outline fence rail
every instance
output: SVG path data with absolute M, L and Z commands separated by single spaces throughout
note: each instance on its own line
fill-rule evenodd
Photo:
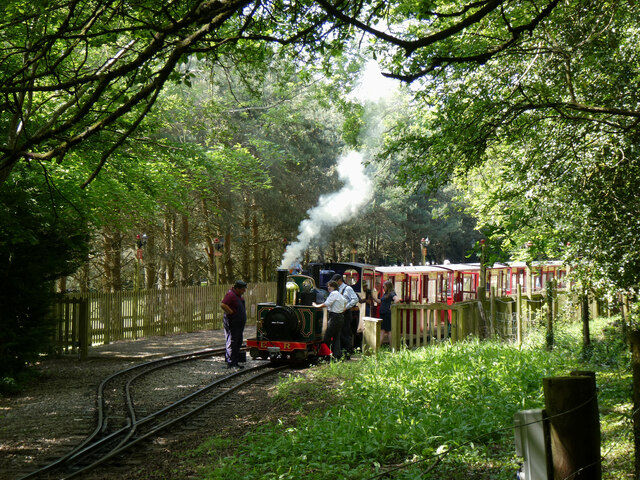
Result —
M 77 353 L 84 357 L 89 346 L 104 344 L 120 340 L 133 340 L 152 336 L 191 332 L 222 328 L 223 313 L 220 307 L 220 302 L 228 290 L 228 286 L 208 286 L 204 287 L 181 287 L 158 290 L 125 291 L 110 293 L 67 294 L 57 299 L 53 309 L 57 319 L 56 340 L 56 350 L 60 353 Z M 244 295 L 247 311 L 248 323 L 254 321 L 258 303 L 276 300 L 276 283 L 262 283 L 249 286 Z

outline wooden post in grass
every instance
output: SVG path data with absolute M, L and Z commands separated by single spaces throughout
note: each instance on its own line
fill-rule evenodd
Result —
M 490 313 L 489 317 L 490 321 L 490 335 L 492 338 L 498 336 L 496 327 L 497 323 L 496 316 L 497 318 L 496 311 L 496 287 L 491 285 L 490 294 Z
M 546 336 L 546 346 L 547 350 L 552 350 L 554 346 L 554 334 L 553 330 L 554 316 L 554 303 L 553 299 L 555 295 L 554 283 L 551 281 L 546 284 L 547 307 Z
M 597 480 L 602 479 L 600 448 L 601 439 L 595 376 L 595 372 L 572 372 L 570 376 L 543 378 L 546 411 L 550 424 L 551 448 L 553 465 L 554 479 Z
M 381 340 L 380 336 L 381 330 L 381 319 L 369 317 L 364 317 L 363 349 L 363 353 L 367 354 L 376 353 L 380 350 Z
M 516 309 L 516 327 L 517 325 L 516 342 L 519 347 L 522 343 L 523 332 L 521 308 L 522 306 L 522 285 L 518 284 L 517 286 Z
M 632 422 L 634 435 L 635 455 L 635 479 L 640 479 L 640 330 L 634 330 L 629 333 L 629 340 L 631 344 L 632 357 L 633 391 L 633 415 Z
M 401 316 L 397 305 L 391 304 L 391 331 L 389 341 L 390 346 L 391 350 L 395 352 L 399 351 L 401 342 L 401 325 L 400 318 Z
M 581 298 L 581 306 L 582 304 L 581 314 L 583 330 L 583 355 L 588 355 L 590 346 L 590 333 L 589 322 L 590 318 L 589 305 L 589 300 L 588 293 L 586 290 Z

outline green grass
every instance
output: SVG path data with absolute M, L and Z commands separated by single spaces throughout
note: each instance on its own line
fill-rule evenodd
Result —
M 622 479 L 632 470 L 630 354 L 620 339 L 620 334 L 606 329 L 607 320 L 596 320 L 592 326 L 593 345 L 585 355 L 581 350 L 580 325 L 568 325 L 556 330 L 557 347 L 550 353 L 544 349 L 544 332 L 534 333 L 522 348 L 490 341 L 471 341 L 391 354 L 385 353 L 359 361 L 314 367 L 304 376 L 293 376 L 279 385 L 277 395 L 299 413 L 293 418 L 264 425 L 241 438 L 211 437 L 193 452 L 190 460 L 199 466 L 199 479 L 372 479 L 388 471 L 384 478 L 408 479 L 425 478 L 449 480 L 497 479 L 512 480 L 518 467 L 513 438 L 513 414 L 519 410 L 544 407 L 542 379 L 548 376 L 565 375 L 575 369 L 596 371 L 602 436 L 603 479 Z M 323 408 L 306 408 L 308 401 L 325 404 Z

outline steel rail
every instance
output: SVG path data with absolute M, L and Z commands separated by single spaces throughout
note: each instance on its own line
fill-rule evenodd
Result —
M 105 462 L 129 449 L 140 442 L 177 423 L 197 413 L 238 389 L 254 382 L 262 377 L 274 374 L 290 366 L 284 365 L 253 375 L 222 392 L 192 408 L 176 417 L 165 420 L 136 437 L 131 438 L 137 427 L 157 419 L 162 415 L 177 408 L 211 390 L 239 376 L 243 376 L 266 368 L 270 364 L 264 364 L 243 371 L 239 371 L 223 377 L 167 406 L 141 419 L 133 424 L 124 442 L 120 442 L 118 446 L 91 463 L 59 479 L 64 480 L 70 479 L 94 469 Z
M 131 428 L 132 424 L 131 418 L 128 418 L 124 426 L 95 441 L 94 440 L 99 434 L 107 429 L 107 418 L 105 414 L 105 397 L 104 393 L 106 385 L 118 378 L 139 369 L 146 368 L 152 371 L 185 362 L 222 354 L 226 350 L 223 348 L 213 348 L 165 357 L 129 367 L 114 373 L 103 380 L 98 387 L 96 399 L 98 417 L 94 431 L 90 434 L 78 445 L 68 453 L 52 462 L 18 479 L 19 480 L 28 480 L 53 469 L 82 453 L 93 450 Z M 144 372 L 136 376 L 143 376 Z

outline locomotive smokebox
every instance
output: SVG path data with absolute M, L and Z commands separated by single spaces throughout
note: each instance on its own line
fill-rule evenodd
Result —
M 277 269 L 277 281 L 276 304 L 279 306 L 284 306 L 287 292 L 286 283 L 287 283 L 288 269 Z

